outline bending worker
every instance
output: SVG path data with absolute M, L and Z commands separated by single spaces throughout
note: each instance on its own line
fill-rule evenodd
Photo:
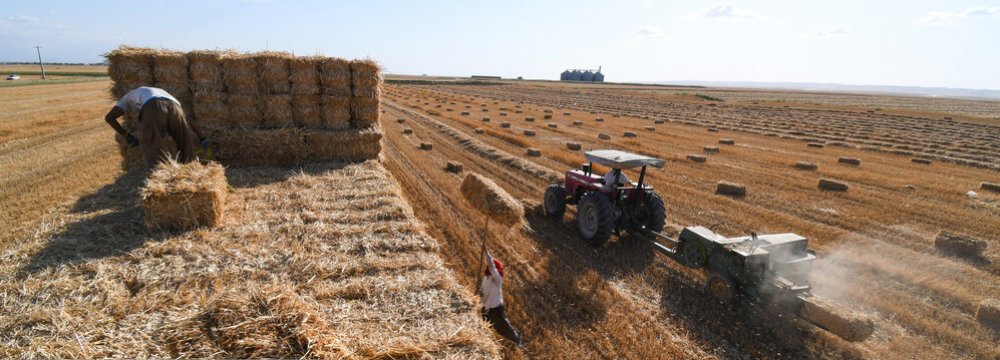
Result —
M 195 123 L 188 121 L 178 100 L 164 90 L 159 88 L 142 86 L 134 89 L 125 94 L 107 114 L 104 119 L 117 133 L 124 137 L 128 145 L 134 147 L 139 145 L 144 163 L 151 168 L 161 161 L 165 161 L 167 156 L 177 156 L 177 154 L 160 154 L 164 137 L 169 135 L 176 142 L 179 152 L 178 160 L 183 163 L 191 162 L 194 158 L 195 144 L 195 134 L 203 146 L 208 142 L 201 130 Z M 137 134 L 128 133 L 119 123 L 116 119 L 128 113 L 132 118 L 137 119 Z
M 483 277 L 480 290 L 483 300 L 484 307 L 483 316 L 493 327 L 502 336 L 514 342 L 519 346 L 521 345 L 521 338 L 520 334 L 510 323 L 506 316 L 502 296 L 502 285 L 504 274 L 503 264 L 498 260 L 493 258 L 486 248 L 485 242 L 483 244 L 483 253 L 487 264 L 487 268 Z

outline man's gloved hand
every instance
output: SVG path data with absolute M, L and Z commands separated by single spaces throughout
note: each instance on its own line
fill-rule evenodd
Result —
M 139 141 L 136 137 L 129 133 L 125 134 L 125 139 L 126 143 L 132 147 L 135 147 L 139 145 Z
M 206 137 L 204 137 L 199 140 L 200 144 L 203 148 L 208 148 L 212 146 L 214 144 Z

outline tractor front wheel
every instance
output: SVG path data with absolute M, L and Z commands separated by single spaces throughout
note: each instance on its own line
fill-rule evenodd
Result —
M 551 218 L 563 218 L 566 208 L 566 192 L 565 187 L 561 184 L 552 184 L 546 189 L 543 204 L 545 215 Z
M 659 195 L 653 192 L 649 192 L 646 197 L 645 204 L 645 211 L 648 217 L 645 224 L 643 224 L 647 230 L 659 233 L 662 232 L 665 225 L 665 207 L 663 201 L 659 196 Z
M 578 206 L 577 215 L 577 219 L 579 230 L 583 238 L 595 247 L 600 247 L 609 239 L 614 226 L 615 221 L 613 209 L 610 201 L 604 194 L 596 192 L 592 192 L 585 195 L 581 200 Z

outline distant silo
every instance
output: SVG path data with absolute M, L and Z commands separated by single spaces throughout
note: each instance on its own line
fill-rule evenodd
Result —
M 582 81 L 582 72 L 578 70 L 573 70 L 570 75 L 569 79 L 567 80 L 574 81 Z
M 580 81 L 589 82 L 593 81 L 593 77 L 594 73 L 592 71 L 588 70 L 583 72 L 582 72 Z
M 604 74 L 603 74 L 599 71 L 593 74 L 593 82 L 604 82 Z
M 566 81 L 570 79 L 571 74 L 572 74 L 570 70 L 565 70 L 565 71 L 561 73 L 560 81 Z

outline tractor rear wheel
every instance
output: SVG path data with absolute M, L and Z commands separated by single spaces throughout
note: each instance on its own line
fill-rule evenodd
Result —
M 613 209 L 610 201 L 604 194 L 597 192 L 592 192 L 585 195 L 581 200 L 578 206 L 577 213 L 577 217 L 578 227 L 582 237 L 595 247 L 600 247 L 609 239 L 614 226 L 615 221 Z
M 733 304 L 736 298 L 736 289 L 735 284 L 730 276 L 724 274 L 719 272 L 713 272 L 709 277 L 707 283 L 707 288 L 712 297 L 722 304 Z
M 543 206 L 545 215 L 551 218 L 563 218 L 566 208 L 566 192 L 565 187 L 561 184 L 551 184 L 546 190 L 544 197 Z

